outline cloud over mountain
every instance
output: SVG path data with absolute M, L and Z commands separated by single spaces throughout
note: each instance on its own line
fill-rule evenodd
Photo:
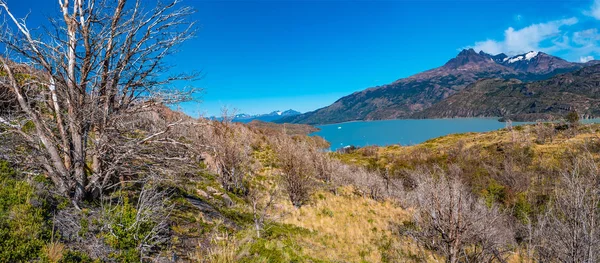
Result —
M 469 47 L 477 51 L 483 51 L 487 53 L 494 54 L 504 53 L 509 55 L 513 55 L 526 52 L 532 50 L 539 50 L 546 51 L 553 48 L 558 43 L 561 41 L 563 31 L 563 27 L 571 26 L 578 23 L 578 19 L 574 17 L 571 18 L 556 20 L 543 23 L 534 24 L 520 29 L 517 29 L 510 27 L 504 31 L 504 40 L 495 40 L 489 39 L 484 41 L 476 42 L 474 45 Z
M 585 62 L 600 56 L 600 34 L 597 28 L 592 24 L 599 23 L 600 17 L 600 0 L 593 0 L 585 10 L 577 16 L 533 24 L 521 28 L 509 27 L 504 31 L 502 39 L 489 39 L 477 42 L 467 47 L 475 50 L 493 54 L 504 53 L 508 55 L 513 55 L 523 53 L 532 50 L 539 50 L 551 54 L 559 55 L 571 61 Z
M 588 56 L 584 57 L 580 57 L 579 61 L 582 63 L 584 63 L 594 60 L 594 57 L 592 56 Z

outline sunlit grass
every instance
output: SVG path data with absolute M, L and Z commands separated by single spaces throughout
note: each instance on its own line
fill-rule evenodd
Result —
M 285 223 L 302 227 L 312 231 L 313 235 L 299 240 L 305 249 L 306 253 L 314 257 L 336 262 L 382 262 L 382 252 L 381 241 L 391 239 L 396 243 L 401 241 L 392 232 L 394 225 L 410 218 L 410 213 L 406 211 L 389 201 L 379 202 L 369 198 L 364 198 L 355 194 L 352 187 L 344 187 L 338 190 L 338 196 L 328 192 L 319 192 L 314 195 L 314 200 L 312 204 L 296 209 L 291 206 L 285 206 L 281 212 L 286 215 L 282 220 Z M 407 240 L 405 249 L 413 249 Z

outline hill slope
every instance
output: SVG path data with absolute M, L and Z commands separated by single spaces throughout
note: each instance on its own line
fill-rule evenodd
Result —
M 571 72 L 596 62 L 589 62 L 585 64 L 568 62 L 562 59 L 540 52 L 532 52 L 512 57 L 501 54 L 494 56 L 481 52 L 477 53 L 472 49 L 461 51 L 456 57 L 450 60 L 443 66 L 414 75 L 410 77 L 398 80 L 391 84 L 370 88 L 344 97 L 327 107 L 303 114 L 280 119 L 276 122 L 284 122 L 314 124 L 335 123 L 356 120 L 367 120 L 405 118 L 430 107 L 436 103 L 452 95 L 478 80 L 489 78 L 516 79 L 527 81 L 546 79 L 560 73 Z
M 478 117 L 505 117 L 519 121 L 531 121 L 539 119 L 549 119 L 566 115 L 570 111 L 574 110 L 578 112 L 585 118 L 592 118 L 600 116 L 600 66 L 592 66 L 570 73 L 562 74 L 547 80 L 526 83 L 516 80 L 491 79 L 478 81 L 452 96 L 413 116 L 420 118 Z

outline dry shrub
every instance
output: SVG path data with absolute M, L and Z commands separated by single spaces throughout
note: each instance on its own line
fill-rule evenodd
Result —
M 280 136 L 274 140 L 274 149 L 278 158 L 278 166 L 281 172 L 281 176 L 282 184 L 288 195 L 290 200 L 295 207 L 300 207 L 307 202 L 315 184 L 314 179 L 316 174 L 316 170 L 311 159 L 311 147 L 306 141 L 298 141 L 286 136 Z
M 359 150 L 361 150 L 361 154 L 365 157 L 373 157 L 377 156 L 378 151 L 378 147 L 376 146 L 365 146 L 367 147 L 363 147 Z
M 432 169 L 423 169 L 412 172 L 417 181 L 417 187 L 409 193 L 410 201 L 416 210 L 414 217 L 414 222 L 405 223 L 404 231 L 426 249 L 436 251 L 445 257 L 447 262 L 489 262 L 493 260 L 504 261 L 505 255 L 502 251 L 515 241 L 512 232 L 508 225 L 507 219 L 495 206 L 489 207 L 481 200 L 471 194 L 461 181 L 460 176 L 461 171 L 459 167 L 452 165 L 447 173 L 437 166 Z
M 246 186 L 246 178 L 252 171 L 252 157 L 254 137 L 252 132 L 246 127 L 240 124 L 223 121 L 224 122 L 214 122 L 210 130 L 209 128 L 206 135 L 206 143 L 211 146 L 215 171 L 219 176 L 220 182 L 227 191 L 245 195 L 248 190 Z
M 554 197 L 544 215 L 540 216 L 535 235 L 536 256 L 540 262 L 596 262 L 600 261 L 600 216 L 600 169 L 590 155 L 584 154 L 575 158 L 570 168 L 562 172 L 559 184 L 554 190 Z
M 322 181 L 327 182 L 332 182 L 332 177 L 335 171 L 334 163 L 335 161 L 328 155 L 319 149 L 313 147 L 310 151 L 310 155 L 311 161 L 315 169 L 316 178 Z
M 551 144 L 554 139 L 555 134 L 555 130 L 554 125 L 550 124 L 552 123 L 546 123 L 538 122 L 535 126 L 536 142 L 538 144 L 545 144 L 547 140 L 549 140 Z
M 382 200 L 389 197 L 397 197 L 401 196 L 402 181 L 398 179 L 388 178 L 387 179 L 379 173 L 375 171 L 371 171 L 363 167 L 360 167 L 344 164 L 337 160 L 331 160 L 330 164 L 333 168 L 332 181 L 336 186 L 353 185 L 358 190 L 360 194 L 378 200 Z
M 51 242 L 45 246 L 43 250 L 44 254 L 45 257 L 51 262 L 59 262 L 62 258 L 65 251 L 65 247 L 64 244 L 55 242 Z

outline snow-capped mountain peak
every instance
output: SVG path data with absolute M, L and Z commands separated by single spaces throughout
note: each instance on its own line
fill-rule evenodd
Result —
M 529 60 L 537 56 L 540 53 L 537 51 L 531 51 L 529 52 L 525 55 L 525 59 L 528 60 Z
M 288 110 L 284 111 L 279 110 L 271 112 L 267 114 L 257 114 L 253 115 L 247 114 L 237 114 L 233 116 L 232 121 L 237 122 L 241 122 L 245 123 L 250 122 L 254 120 L 258 120 L 267 122 L 271 122 L 287 116 L 294 116 L 302 113 L 291 109 Z M 219 120 L 222 118 L 214 117 L 210 117 L 213 119 Z
M 503 61 L 504 62 L 513 63 L 524 60 L 528 61 L 532 59 L 538 55 L 540 53 L 537 51 L 531 51 L 529 52 L 524 54 L 511 57 L 504 58 Z

